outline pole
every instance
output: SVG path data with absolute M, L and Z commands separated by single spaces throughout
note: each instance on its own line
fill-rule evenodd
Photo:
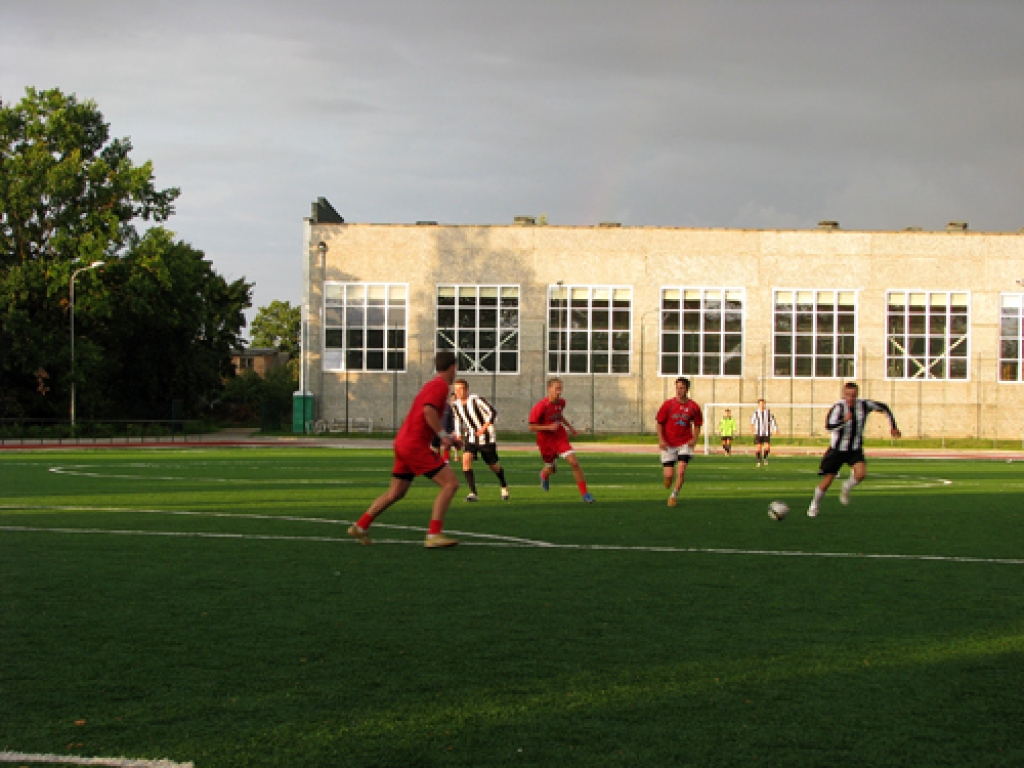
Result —
M 70 425 L 73 431 L 76 421 L 76 399 L 75 376 L 75 331 L 74 308 L 75 304 L 74 281 L 79 271 L 73 271 L 70 281 L 70 346 L 71 380 L 70 417 Z
M 640 435 L 644 435 L 644 394 L 645 372 L 645 328 L 644 317 L 641 317 L 640 370 L 639 394 L 638 403 L 639 407 L 638 412 L 639 431 Z

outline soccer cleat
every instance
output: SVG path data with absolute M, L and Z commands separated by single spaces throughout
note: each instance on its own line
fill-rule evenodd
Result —
M 669 497 L 667 504 L 670 507 L 676 507 L 677 505 L 677 496 L 673 495 Z
M 457 539 L 451 538 L 441 533 L 436 534 L 427 534 L 425 541 L 425 548 L 444 548 L 456 546 L 459 543 Z
M 502 488 L 501 491 L 501 496 L 502 500 L 507 501 L 509 501 L 510 497 L 508 488 Z
M 549 479 L 542 472 L 540 476 L 540 481 L 542 490 L 549 491 Z
M 585 503 L 595 503 L 595 499 L 589 492 L 582 495 L 582 500 Z
M 465 501 L 470 502 L 476 502 L 479 500 L 477 494 L 471 492 L 465 497 Z
M 809 507 L 807 511 L 808 517 L 814 518 L 818 516 L 819 509 L 817 504 L 812 503 Z
M 348 535 L 356 539 L 361 545 L 371 545 L 372 541 L 370 538 L 369 530 L 364 530 L 354 523 L 348 530 Z
M 841 490 L 839 499 L 841 503 L 845 506 L 850 504 L 851 498 L 851 488 L 844 482 L 841 487 Z

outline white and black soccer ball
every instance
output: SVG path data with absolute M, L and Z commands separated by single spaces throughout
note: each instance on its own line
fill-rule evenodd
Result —
M 785 519 L 789 512 L 789 508 L 787 504 L 781 501 L 774 501 L 769 504 L 768 514 L 771 519 L 778 521 Z

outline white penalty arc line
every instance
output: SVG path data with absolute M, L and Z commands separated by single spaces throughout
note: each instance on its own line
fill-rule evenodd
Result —
M 177 516 L 184 516 L 275 521 L 283 521 L 346 526 L 351 525 L 353 521 L 321 518 L 281 515 L 262 515 L 250 513 L 224 513 L 183 510 L 128 509 L 124 508 L 69 505 L 8 505 L 0 504 L 0 510 L 30 510 L 109 512 Z M 451 534 L 539 547 L 550 546 L 547 542 L 511 536 L 448 529 Z M 386 523 L 375 523 L 373 527 L 427 533 L 427 528 Z M 309 540 L 339 541 L 332 537 L 310 538 Z M 283 537 L 287 539 L 298 537 Z
M 782 557 L 795 557 L 940 562 L 984 564 L 1024 565 L 1024 559 L 1006 558 L 986 558 L 963 556 L 917 555 L 882 553 L 820 552 L 718 548 L 567 544 L 505 540 L 493 541 L 463 541 L 459 545 L 492 547 L 592 551 L 641 552 L 688 554 L 707 554 Z M 297 536 L 203 532 L 178 532 L 111 529 L 36 527 L 28 526 L 0 526 L 0 531 L 99 535 L 97 534 L 187 538 L 343 543 L 348 540 L 337 537 Z M 421 541 L 401 539 L 373 539 L 374 544 L 422 545 Z
M 85 766 L 108 766 L 114 768 L 194 768 L 194 762 L 181 763 L 163 759 L 155 760 L 102 757 L 85 757 L 69 755 L 39 754 L 4 751 L 0 753 L 0 763 L 34 763 L 80 765 Z

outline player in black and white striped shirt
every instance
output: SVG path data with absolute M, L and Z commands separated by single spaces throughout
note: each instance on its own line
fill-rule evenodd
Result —
M 866 461 L 863 451 L 863 434 L 868 414 L 873 411 L 885 414 L 889 419 L 891 436 L 898 439 L 901 435 L 893 414 L 887 405 L 876 401 L 858 398 L 859 386 L 851 382 L 844 386 L 843 399 L 830 409 L 825 427 L 832 433 L 830 447 L 826 452 L 821 462 L 818 474 L 824 476 L 815 491 L 813 500 L 807 512 L 809 517 L 817 517 L 819 510 L 819 503 L 844 464 L 851 465 L 852 471 L 850 478 L 842 484 L 840 499 L 842 504 L 849 505 L 851 490 L 866 477 Z
M 497 413 L 495 408 L 483 398 L 475 394 L 469 394 L 469 386 L 467 381 L 460 379 L 454 382 L 454 398 L 451 405 L 455 424 L 455 433 L 461 437 L 464 451 L 462 459 L 463 471 L 470 489 L 465 501 L 474 502 L 478 500 L 475 478 L 472 465 L 478 452 L 501 483 L 501 496 L 504 501 L 509 501 L 509 492 L 503 469 L 500 465 L 496 443 L 496 434 L 494 423 Z
M 767 466 L 770 449 L 771 434 L 778 432 L 778 425 L 772 412 L 766 408 L 765 400 L 760 398 L 757 402 L 757 409 L 752 413 L 751 422 L 757 456 L 757 466 L 761 467 L 762 463 Z

